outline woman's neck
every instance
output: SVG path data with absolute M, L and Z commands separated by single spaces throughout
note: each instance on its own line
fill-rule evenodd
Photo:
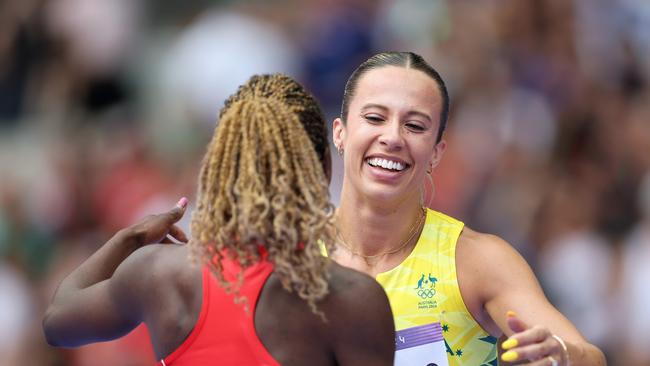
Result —
M 413 227 L 422 222 L 422 208 L 418 197 L 408 197 L 404 200 L 391 202 L 379 202 L 375 200 L 365 199 L 343 191 L 341 198 L 341 204 L 337 211 L 337 224 L 339 232 L 339 240 L 345 242 L 340 244 L 350 251 L 356 252 L 364 256 L 372 256 L 408 247 L 418 239 L 413 236 L 419 234 L 420 227 Z

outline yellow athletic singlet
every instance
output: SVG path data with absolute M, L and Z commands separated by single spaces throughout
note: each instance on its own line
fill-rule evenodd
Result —
M 470 365 L 475 366 L 498 366 L 496 339 L 483 330 L 468 311 L 461 296 L 457 280 L 455 256 L 456 244 L 464 225 L 462 222 L 436 211 L 428 210 L 425 224 L 421 235 L 412 252 L 401 264 L 389 271 L 378 274 L 376 279 L 383 287 L 388 295 L 395 321 L 396 331 L 396 356 L 395 365 L 450 366 Z

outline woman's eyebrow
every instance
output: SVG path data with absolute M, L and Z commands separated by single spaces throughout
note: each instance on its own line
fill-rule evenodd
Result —
M 432 118 L 427 113 L 415 110 L 414 110 L 407 112 L 407 116 L 418 116 L 425 119 L 429 122 L 433 121 L 432 120 Z
M 407 116 L 417 116 L 423 118 L 428 122 L 432 122 L 432 119 L 429 114 L 416 110 L 411 110 L 406 113 Z M 361 113 L 369 109 L 373 109 L 374 108 L 379 109 L 383 111 L 387 111 L 388 107 L 385 106 L 380 104 L 374 103 L 368 103 L 364 105 L 363 105 L 361 109 Z
M 364 110 L 375 108 L 385 111 L 389 109 L 385 106 L 380 104 L 373 103 L 369 103 L 362 106 L 361 111 L 366 111 Z

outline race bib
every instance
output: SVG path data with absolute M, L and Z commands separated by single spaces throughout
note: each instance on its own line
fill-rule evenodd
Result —
M 395 366 L 448 366 L 448 362 L 445 344 L 440 323 L 436 322 L 431 324 L 404 329 L 396 332 L 396 343 Z

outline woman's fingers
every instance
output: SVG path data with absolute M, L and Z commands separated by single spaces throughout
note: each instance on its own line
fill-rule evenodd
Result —
M 506 315 L 507 315 L 507 323 L 510 329 L 515 333 L 523 332 L 524 331 L 530 327 L 524 322 L 520 319 L 514 311 L 508 311 Z
M 175 225 L 172 225 L 169 230 L 169 236 L 173 237 L 173 238 L 182 243 L 187 243 L 188 241 L 187 235 L 186 235 L 182 229 Z
M 514 334 L 502 343 L 502 348 L 507 351 L 501 355 L 502 361 L 511 362 L 527 360 L 533 362 L 527 365 L 553 365 L 553 359 L 545 359 L 550 356 L 559 354 L 559 344 L 552 337 L 551 333 L 546 327 L 536 326 L 528 328 L 526 324 L 515 316 L 508 314 L 508 324 L 513 330 L 518 329 L 525 329 Z
M 507 350 L 507 349 L 511 349 L 514 347 L 520 347 L 531 344 L 541 342 L 548 339 L 552 340 L 550 331 L 546 327 L 536 326 L 515 334 L 514 334 L 505 341 L 503 343 L 502 347 Z M 514 340 L 513 345 L 510 341 Z M 554 341 L 553 343 L 558 343 Z
M 509 362 L 520 360 L 527 360 L 534 361 L 539 360 L 550 355 L 559 355 L 558 343 L 554 341 L 550 336 L 542 339 L 536 338 L 527 338 L 518 346 L 509 350 L 502 355 L 502 359 Z
M 163 243 L 167 242 L 165 237 L 170 234 L 175 238 L 182 242 L 187 242 L 187 236 L 177 227 L 174 224 L 182 218 L 186 210 L 188 200 L 183 196 L 174 207 L 166 212 L 154 215 L 149 215 L 131 228 L 135 231 L 140 245 L 145 245 L 155 243 Z

